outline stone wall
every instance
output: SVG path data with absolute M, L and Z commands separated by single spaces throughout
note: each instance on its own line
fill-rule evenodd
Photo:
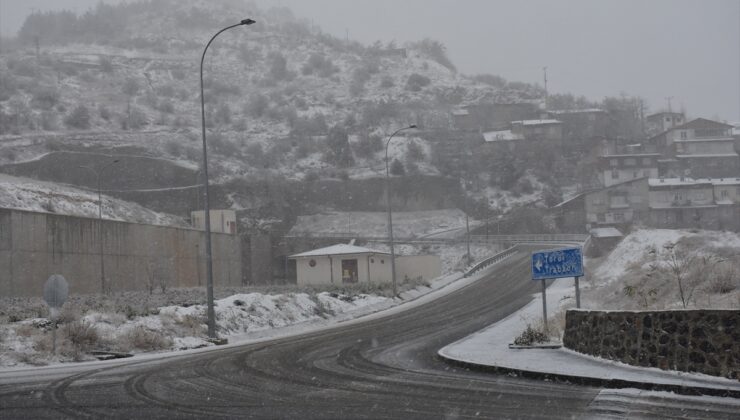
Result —
M 51 274 L 62 274 L 70 284 L 70 293 L 79 294 L 100 293 L 103 287 L 101 276 L 101 238 L 106 287 L 108 291 L 146 290 L 150 288 L 192 287 L 205 286 L 205 233 L 197 230 L 103 220 L 93 219 L 5 209 L 0 209 L 0 296 L 40 296 L 45 282 Z M 234 235 L 214 233 L 212 237 L 214 286 L 238 286 L 242 284 L 242 259 L 240 238 Z
M 740 310 L 686 310 L 633 312 L 629 311 L 608 311 L 568 310 L 566 314 L 566 327 L 563 339 L 564 346 L 578 352 L 639 366 L 702 373 L 740 379 Z

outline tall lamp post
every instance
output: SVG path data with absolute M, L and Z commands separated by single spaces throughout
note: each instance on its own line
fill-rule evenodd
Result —
M 101 289 L 101 294 L 106 294 L 106 287 L 105 276 L 103 246 L 103 234 L 102 211 L 101 179 L 100 174 L 109 167 L 119 162 L 120 160 L 116 159 L 96 170 L 90 166 L 84 166 L 80 165 L 79 167 L 90 171 L 95 175 L 97 182 L 98 201 L 99 213 L 99 247 L 100 267 Z
M 388 219 L 388 229 L 389 243 L 391 254 L 391 263 L 392 277 L 393 295 L 397 296 L 397 283 L 395 265 L 395 258 L 392 219 L 391 202 L 391 186 L 389 168 L 388 147 L 391 140 L 396 134 L 404 130 L 413 129 L 417 128 L 417 126 L 412 124 L 412 125 L 397 130 L 390 135 L 386 143 L 385 152 L 386 176 L 386 182 L 387 198 L 386 196 Z
M 209 338 L 216 338 L 215 319 L 213 289 L 213 271 L 210 218 L 209 187 L 207 160 L 206 125 L 205 118 L 205 105 L 204 94 L 203 71 L 204 59 L 208 48 L 217 36 L 225 31 L 238 26 L 255 24 L 255 21 L 251 19 L 243 19 L 238 23 L 224 28 L 217 32 L 209 41 L 203 51 L 200 64 L 200 86 L 201 108 L 202 130 L 203 156 L 202 171 L 203 171 L 204 205 L 206 246 L 207 303 L 208 331 Z

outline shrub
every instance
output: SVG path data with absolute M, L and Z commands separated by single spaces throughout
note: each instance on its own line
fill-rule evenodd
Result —
M 106 120 L 104 121 L 109 121 L 111 117 L 111 112 L 105 105 L 101 104 L 98 107 L 98 113 L 101 119 Z
M 528 346 L 532 345 L 536 343 L 543 343 L 549 341 L 548 336 L 542 331 L 538 329 L 535 329 L 528 323 L 526 329 L 518 336 L 514 340 L 514 344 L 522 346 Z
M 142 110 L 135 106 L 129 106 L 126 115 L 123 116 L 121 120 L 121 127 L 125 130 L 132 130 L 139 129 L 146 125 L 149 121 L 146 115 Z
M 186 74 L 184 70 L 179 68 L 175 68 L 170 70 L 170 73 L 173 78 L 177 80 L 182 80 L 185 78 Z
M 112 73 L 114 70 L 112 62 L 110 58 L 103 56 L 99 56 L 99 60 L 100 70 L 105 73 Z
M 269 108 L 269 102 L 268 98 L 263 95 L 259 94 L 252 94 L 245 105 L 244 109 L 246 113 L 253 117 L 258 118 L 263 116 Z
M 423 160 L 425 156 L 424 151 L 421 145 L 420 145 L 415 141 L 411 141 L 407 143 L 407 156 L 408 160 L 412 162 L 419 161 Z
M 66 323 L 62 329 L 64 336 L 68 339 L 75 349 L 84 352 L 89 350 L 99 345 L 100 340 L 100 336 L 95 326 L 83 320 L 78 320 L 70 323 Z
M 380 83 L 380 87 L 385 89 L 390 88 L 394 86 L 394 82 L 392 77 L 390 76 L 383 76 L 381 79 Z
M 405 169 L 403 164 L 400 160 L 396 159 L 394 159 L 391 164 L 389 170 L 392 175 L 399 176 L 405 175 Z
M 90 126 L 90 114 L 88 108 L 84 105 L 80 104 L 70 112 L 64 120 L 65 125 L 72 128 L 83 129 L 88 129 Z
M 57 89 L 53 87 L 41 86 L 36 86 L 32 91 L 32 99 L 31 104 L 35 107 L 44 110 L 49 110 L 53 108 L 59 101 L 60 97 L 59 93 Z
M 428 77 L 421 75 L 417 73 L 412 73 L 409 77 L 406 84 L 405 89 L 410 91 L 415 92 L 421 91 L 422 88 L 429 85 L 431 81 Z
M 446 47 L 441 42 L 427 38 L 414 44 L 413 46 L 433 60 L 452 71 L 456 71 L 455 66 L 447 56 Z
M 281 53 L 277 52 L 273 52 L 268 55 L 267 60 L 268 58 L 269 74 L 270 78 L 275 81 L 280 81 L 289 79 L 290 75 L 287 68 L 287 60 Z
M 328 77 L 335 73 L 339 70 L 333 63 L 322 54 L 318 53 L 313 53 L 302 67 L 302 74 L 307 75 L 316 74 L 321 77 Z
M 159 332 L 152 331 L 140 325 L 138 325 L 126 333 L 124 337 L 125 342 L 130 348 L 147 351 L 161 350 L 171 348 L 173 344 L 172 339 L 168 336 L 164 336 Z

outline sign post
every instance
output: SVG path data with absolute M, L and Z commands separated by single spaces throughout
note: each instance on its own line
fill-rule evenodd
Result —
M 551 279 L 567 277 L 575 277 L 576 299 L 577 307 L 580 307 L 579 277 L 583 275 L 583 270 L 582 253 L 580 248 L 566 248 L 562 249 L 550 250 L 533 252 L 532 257 L 532 280 L 542 280 L 543 322 L 547 331 L 546 286 L 546 280 Z
M 49 307 L 52 320 L 52 350 L 55 355 L 56 352 L 56 333 L 59 311 L 67 299 L 69 290 L 68 283 L 62 275 L 54 274 L 48 278 L 45 284 L 43 294 L 44 299 Z

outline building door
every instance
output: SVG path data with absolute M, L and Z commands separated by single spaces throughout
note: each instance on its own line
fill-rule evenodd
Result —
M 352 259 L 350 260 L 342 260 L 342 283 L 358 283 L 358 264 L 356 259 Z

